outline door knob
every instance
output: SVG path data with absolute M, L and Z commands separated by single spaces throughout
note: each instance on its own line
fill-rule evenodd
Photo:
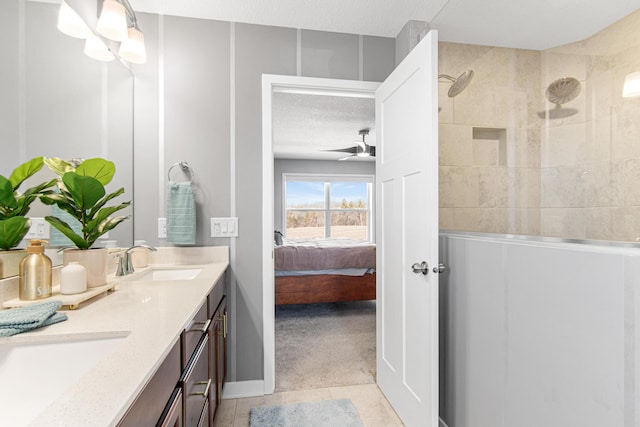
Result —
M 418 274 L 418 273 L 422 273 L 423 275 L 427 275 L 429 272 L 429 267 L 427 262 L 423 261 L 422 263 L 414 263 L 411 268 L 412 268 L 412 272 Z
M 444 273 L 446 270 L 446 265 L 442 263 L 439 263 L 438 266 L 434 267 L 432 271 L 435 273 Z

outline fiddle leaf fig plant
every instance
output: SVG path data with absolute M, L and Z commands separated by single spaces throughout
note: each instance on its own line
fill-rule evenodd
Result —
M 44 204 L 56 205 L 77 220 L 81 226 L 81 234 L 76 233 L 68 223 L 55 216 L 46 216 L 45 220 L 72 241 L 78 249 L 90 249 L 99 237 L 111 230 L 131 216 L 111 216 L 130 205 L 130 201 L 111 206 L 105 206 L 108 202 L 124 193 L 124 189 L 120 188 L 114 192 L 107 194 L 105 187 L 112 179 L 115 173 L 115 165 L 110 161 L 100 158 L 88 159 L 76 166 L 59 158 L 47 158 L 43 162 L 55 173 L 61 177 L 56 183 L 59 193 L 51 192 L 40 197 Z
M 41 183 L 22 192 L 18 188 L 29 178 L 42 169 L 43 165 L 43 157 L 36 157 L 22 164 L 15 169 L 8 178 L 0 175 L 0 250 L 9 250 L 17 246 L 27 233 L 30 227 L 30 220 L 26 216 L 30 209 L 32 203 L 41 196 L 51 192 L 51 187 L 55 184 L 56 180 Z

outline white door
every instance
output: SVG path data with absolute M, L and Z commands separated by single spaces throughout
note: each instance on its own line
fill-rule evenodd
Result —
M 432 270 L 438 263 L 438 150 L 437 71 L 437 31 L 431 30 L 376 91 L 376 125 L 377 129 L 376 170 L 376 223 L 378 276 L 377 281 L 378 310 L 376 315 L 377 329 L 377 383 L 407 427 L 438 427 L 438 274 Z

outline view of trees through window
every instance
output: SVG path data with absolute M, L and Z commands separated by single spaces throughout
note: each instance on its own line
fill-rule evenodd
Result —
M 369 208 L 370 183 L 365 181 L 351 181 L 341 182 L 324 180 L 320 178 L 316 181 L 297 181 L 287 178 L 285 186 L 285 213 L 286 217 L 285 234 L 287 238 L 311 238 L 340 237 L 367 241 L 369 237 L 368 229 L 370 213 Z

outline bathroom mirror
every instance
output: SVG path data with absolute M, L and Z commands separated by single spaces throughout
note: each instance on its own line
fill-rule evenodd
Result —
M 0 173 L 8 176 L 14 168 L 23 162 L 37 156 L 58 157 L 65 159 L 82 159 L 101 157 L 114 161 L 117 173 L 107 189 L 125 188 L 122 200 L 133 200 L 133 77 L 130 70 L 117 60 L 102 63 L 83 54 L 84 41 L 62 34 L 56 27 L 60 1 L 4 0 L 0 4 L 0 44 L 4 58 L 0 65 L 0 157 Z M 115 241 L 118 246 L 129 247 L 133 240 L 133 219 L 122 223 L 108 234 L 108 240 Z M 51 208 L 35 202 L 28 215 L 32 218 L 43 217 L 49 214 Z M 43 170 L 31 179 L 41 182 L 54 176 L 49 170 Z M 16 271 L 6 263 L 15 264 L 16 259 L 5 262 L 4 271 Z M 124 214 L 133 213 L 130 206 Z

